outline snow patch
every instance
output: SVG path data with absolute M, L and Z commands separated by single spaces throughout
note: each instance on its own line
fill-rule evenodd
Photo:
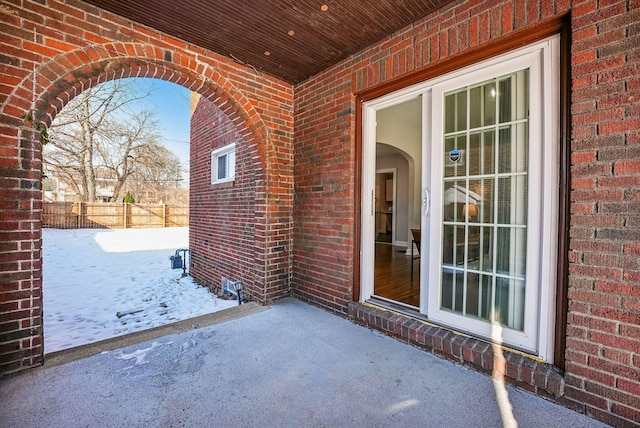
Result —
M 160 343 L 154 341 L 150 347 L 142 349 L 140 349 L 128 354 L 123 352 L 119 353 L 121 354 L 115 357 L 118 359 L 121 359 L 127 361 L 135 358 L 135 365 L 140 365 L 148 363 L 146 358 L 150 351 L 154 349 L 158 346 L 160 346 Z
M 171 270 L 169 258 L 176 249 L 188 247 L 188 227 L 169 228 L 109 230 L 99 229 L 43 229 L 43 283 L 45 352 L 48 353 L 118 336 L 214 312 L 238 305 L 236 301 L 220 299 L 206 288 L 195 283 L 191 277 L 181 277 L 182 270 Z

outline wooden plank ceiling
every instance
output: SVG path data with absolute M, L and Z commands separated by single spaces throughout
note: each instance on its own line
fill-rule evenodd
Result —
M 213 51 L 293 84 L 301 82 L 358 51 L 447 4 L 453 0 L 178 0 L 157 0 L 153 1 L 131 0 L 84 0 L 88 3 L 194 44 Z

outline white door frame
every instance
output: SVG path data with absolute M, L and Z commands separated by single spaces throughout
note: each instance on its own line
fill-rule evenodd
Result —
M 362 141 L 363 145 L 362 156 L 362 170 L 361 219 L 360 266 L 360 303 L 370 299 L 374 294 L 375 241 L 375 184 L 376 162 L 376 111 L 402 103 L 422 95 L 412 88 L 407 90 L 403 90 L 382 98 L 367 102 L 362 104 L 362 124 L 363 128 Z M 394 186 L 396 181 L 394 178 Z

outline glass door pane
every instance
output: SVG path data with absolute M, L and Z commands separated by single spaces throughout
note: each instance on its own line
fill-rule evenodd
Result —
M 476 319 L 497 323 L 516 330 L 524 330 L 528 187 L 528 130 L 529 122 L 528 69 L 446 93 L 444 97 L 444 158 L 442 182 L 442 243 L 440 309 Z
M 364 251 L 373 248 L 374 255 L 373 260 L 374 268 L 372 297 L 414 309 L 420 306 L 420 274 L 421 262 L 420 219 L 420 204 L 422 144 L 422 96 L 416 96 L 408 100 L 376 110 L 375 119 L 375 157 L 373 161 L 375 172 L 370 195 L 371 206 L 366 209 L 373 217 L 374 232 L 372 242 L 366 244 Z

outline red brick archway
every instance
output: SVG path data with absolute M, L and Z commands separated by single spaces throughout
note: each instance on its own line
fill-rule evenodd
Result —
M 175 83 L 200 94 L 214 103 L 236 124 L 242 134 L 247 135 L 254 141 L 264 167 L 267 167 L 269 157 L 273 157 L 274 148 L 267 136 L 268 132 L 260 116 L 250 101 L 228 80 L 223 77 L 213 66 L 197 62 L 194 58 L 138 43 L 114 43 L 107 45 L 93 46 L 63 54 L 44 64 L 17 85 L 12 96 L 5 104 L 5 113 L 15 113 L 17 118 L 32 108 L 31 93 L 37 93 L 34 117 L 48 126 L 56 115 L 70 100 L 83 91 L 106 81 L 120 78 L 137 77 L 157 78 Z
M 0 304 L 6 313 L 1 320 L 0 345 L 9 352 L 0 352 L 0 374 L 43 363 L 41 213 L 42 146 L 39 133 L 23 124 L 22 113 L 32 112 L 35 120 L 49 126 L 59 111 L 72 99 L 86 89 L 113 79 L 132 77 L 155 78 L 172 82 L 198 93 L 215 104 L 231 121 L 255 154 L 258 167 L 255 192 L 255 237 L 252 251 L 258 277 L 250 285 L 252 299 L 267 304 L 288 291 L 291 265 L 290 224 L 283 224 L 283 217 L 291 222 L 292 196 L 291 164 L 281 154 L 292 153 L 291 138 L 273 134 L 270 113 L 263 113 L 257 102 L 262 97 L 256 95 L 251 99 L 215 67 L 215 61 L 205 63 L 197 56 L 140 43 L 112 43 L 73 50 L 55 57 L 26 75 L 14 88 L 2 107 L 2 160 L 4 205 L 13 212 L 0 223 L 0 229 L 3 233 L 2 246 L 13 251 L 9 258 L 3 253 L 0 295 Z M 288 275 L 282 276 L 283 266 Z M 288 244 L 282 251 L 282 242 Z

